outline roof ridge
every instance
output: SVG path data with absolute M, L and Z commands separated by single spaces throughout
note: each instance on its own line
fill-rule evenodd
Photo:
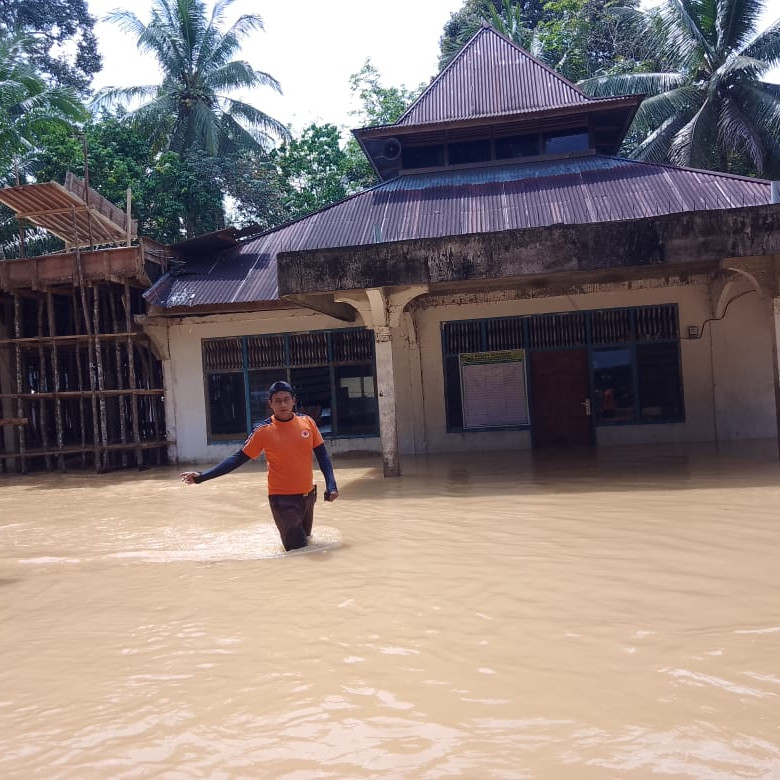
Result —
M 572 97 L 584 103 L 595 103 L 599 100 L 588 95 L 574 83 L 559 74 L 546 64 L 515 42 L 497 30 L 491 24 L 483 23 L 482 27 L 476 32 L 449 63 L 437 74 L 426 88 L 417 98 L 390 127 L 402 125 L 429 97 L 431 93 L 438 89 L 441 83 L 459 63 L 469 55 L 477 40 L 489 35 L 493 36 L 543 71 L 546 77 L 554 80 L 567 90 L 573 93 Z M 483 116 L 489 116 L 493 113 L 488 111 Z

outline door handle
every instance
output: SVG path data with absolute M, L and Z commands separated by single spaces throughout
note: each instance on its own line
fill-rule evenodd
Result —
M 580 404 L 584 407 L 586 416 L 590 417 L 592 412 L 591 407 L 591 399 L 587 398 Z

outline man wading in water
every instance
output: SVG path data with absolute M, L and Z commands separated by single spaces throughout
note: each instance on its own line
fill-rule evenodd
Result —
M 268 487 L 270 508 L 286 551 L 305 547 L 312 530 L 314 505 L 316 500 L 316 487 L 313 482 L 312 451 L 326 480 L 325 501 L 333 501 L 339 496 L 332 465 L 320 432 L 312 417 L 294 413 L 296 400 L 292 387 L 284 380 L 270 385 L 268 402 L 273 414 L 255 429 L 242 448 L 211 469 L 204 472 L 189 471 L 179 474 L 185 484 L 196 484 L 229 473 L 265 451 L 268 465 Z

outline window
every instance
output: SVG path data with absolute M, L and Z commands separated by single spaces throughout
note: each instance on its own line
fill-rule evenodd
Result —
M 568 131 L 549 133 L 545 134 L 544 139 L 544 154 L 562 154 L 587 150 L 589 146 L 589 140 L 587 131 L 583 130 Z
M 339 330 L 289 334 L 276 334 L 203 340 L 203 357 L 207 399 L 209 441 L 224 441 L 242 439 L 260 422 L 269 416 L 267 390 L 273 382 L 282 379 L 290 382 L 296 393 L 299 411 L 312 417 L 324 435 L 339 436 L 378 435 L 378 411 L 376 394 L 373 332 L 362 329 Z
M 498 359 L 502 350 L 541 350 L 576 349 L 587 350 L 590 362 L 589 384 L 595 425 L 608 425 L 682 421 L 684 417 L 682 382 L 680 365 L 678 312 L 675 304 L 632 308 L 569 312 L 527 316 L 442 323 L 442 341 L 447 431 L 463 431 L 471 427 L 464 423 L 463 402 L 463 356 L 484 352 Z M 494 427 L 524 427 L 520 425 L 498 425 Z
M 495 139 L 495 155 L 496 159 L 509 159 L 522 157 L 535 156 L 539 155 L 540 136 L 536 134 L 513 136 Z
M 491 159 L 491 145 L 489 140 L 482 140 L 478 141 L 454 142 L 449 144 L 448 149 L 448 161 L 450 165 L 454 165 L 474 163 L 488 161 Z
M 633 421 L 635 414 L 635 403 L 633 375 L 633 355 L 631 349 L 624 348 L 592 349 L 591 358 L 593 377 L 593 389 L 594 411 L 597 423 L 608 423 Z
M 438 167 L 442 167 L 445 163 L 445 148 L 444 144 L 437 144 L 437 145 L 413 147 L 405 147 L 403 150 L 403 168 L 410 169 Z

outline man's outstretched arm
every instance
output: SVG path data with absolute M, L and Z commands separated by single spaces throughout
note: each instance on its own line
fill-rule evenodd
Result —
M 313 450 L 318 462 L 319 467 L 325 478 L 326 486 L 326 500 L 335 500 L 338 496 L 338 490 L 332 464 L 328 453 L 324 443 L 316 447 Z
M 190 471 L 181 473 L 180 478 L 186 484 L 197 484 L 229 473 L 246 463 L 250 458 L 242 450 L 238 450 L 220 463 L 205 472 Z

